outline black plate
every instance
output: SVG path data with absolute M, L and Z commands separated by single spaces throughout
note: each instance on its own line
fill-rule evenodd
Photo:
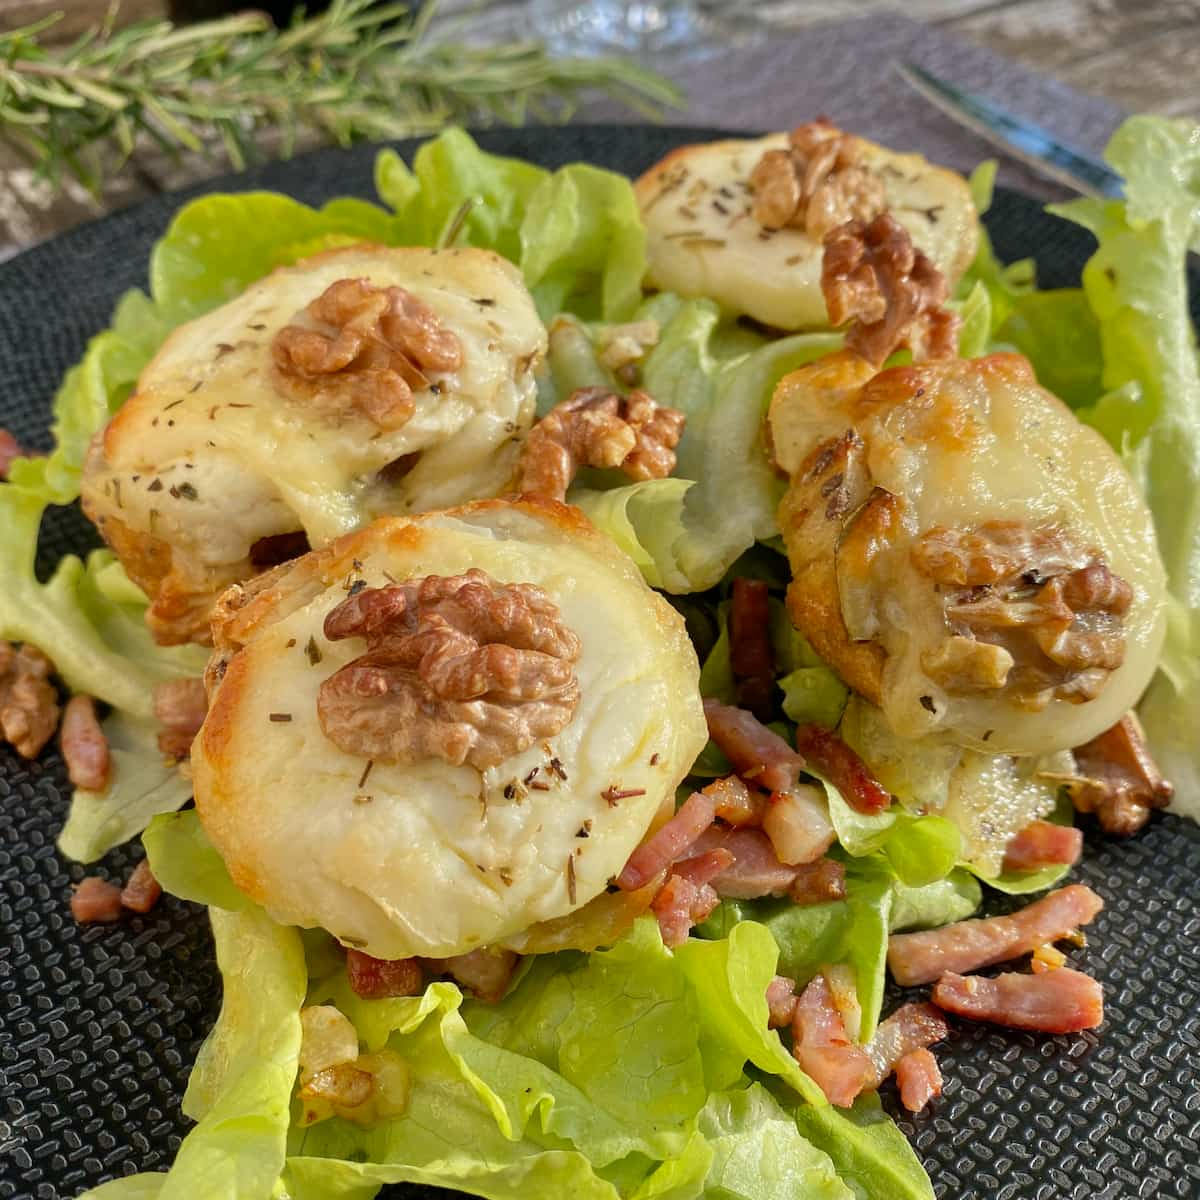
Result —
M 1200 1196 L 1200 904 L 1200 826 L 1159 816 L 1138 838 L 1118 844 L 1089 833 L 1086 858 L 1076 876 L 1094 885 L 1109 902 L 1080 961 L 1105 984 L 1107 1019 L 1100 1033 L 1048 1039 L 964 1025 L 938 1053 L 947 1082 L 944 1096 L 917 1118 L 899 1117 L 927 1166 L 939 1197 L 1038 1200 Z M 50 751 L 31 765 L 0 749 L 0 1197 L 70 1197 L 115 1175 L 167 1168 L 188 1125 L 177 1108 L 194 1055 L 219 1008 L 219 983 L 205 920 L 199 908 L 167 897 L 148 917 L 133 917 L 117 927 L 76 927 L 67 909 L 69 890 L 86 872 L 58 856 L 53 844 L 70 795 L 60 758 Z M 0 422 L 27 445 L 46 450 L 49 403 L 63 371 L 80 357 L 88 337 L 107 324 L 115 299 L 129 286 L 145 286 L 149 248 L 182 203 L 205 191 L 273 188 L 315 204 L 344 193 L 373 198 L 371 147 L 324 151 L 156 199 L 56 238 L 0 267 Z M 528 158 L 552 168 L 580 158 L 634 175 L 679 143 L 716 136 L 718 132 L 637 126 L 495 131 L 479 137 L 486 149 Z M 986 222 L 1003 259 L 1036 255 L 1043 286 L 1075 285 L 1091 239 L 1018 194 L 1001 192 Z M 95 545 L 95 536 L 75 508 L 52 511 L 44 531 L 39 565 L 49 568 L 61 553 Z M 122 847 L 103 859 L 100 870 L 119 880 L 141 853 Z M 397 1188 L 392 1196 L 450 1195 L 429 1189 Z

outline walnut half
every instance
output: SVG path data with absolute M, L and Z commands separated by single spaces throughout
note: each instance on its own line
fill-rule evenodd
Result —
M 562 500 L 580 467 L 617 468 L 636 481 L 668 477 L 676 465 L 675 449 L 683 433 L 686 416 L 678 410 L 660 406 L 646 393 L 638 389 L 623 397 L 602 387 L 576 389 L 569 399 L 555 406 L 531 431 L 523 446 L 514 490 L 523 495 L 536 495 Z
M 378 288 L 360 277 L 337 280 L 307 306 L 306 314 L 314 324 L 291 323 L 278 331 L 271 346 L 276 366 L 289 387 L 334 416 L 352 407 L 383 431 L 395 430 L 405 424 L 414 412 L 413 389 L 429 387 L 428 371 L 453 371 L 462 365 L 462 346 L 456 334 L 442 327 L 437 315 L 421 300 L 401 287 Z
M 789 134 L 788 148 L 767 150 L 752 171 L 749 183 L 754 196 L 752 215 L 766 229 L 800 228 L 819 242 L 834 228 L 851 220 L 870 220 L 885 208 L 885 193 L 881 180 L 859 162 L 859 140 L 842 132 L 826 120 L 820 120 L 799 126 Z
M 10 742 L 21 756 L 27 759 L 34 759 L 53 735 L 59 724 L 60 711 L 57 694 L 49 678 L 54 670 L 54 663 L 36 647 L 28 643 L 16 648 L 6 641 L 0 640 L 0 740 Z
M 453 577 L 430 576 L 381 588 L 368 588 L 338 604 L 326 617 L 323 631 L 330 640 L 365 637 L 368 651 L 324 681 L 318 695 L 318 716 L 325 735 L 346 752 L 386 762 L 410 763 L 433 757 L 482 769 L 497 764 L 558 732 L 572 719 L 579 701 L 579 685 L 573 669 L 581 649 L 578 637 L 563 623 L 557 606 L 534 584 L 500 584 L 478 569 Z
M 856 219 L 833 230 L 825 239 L 821 284 L 830 320 L 835 327 L 850 323 L 846 336 L 847 347 L 878 368 L 895 349 L 907 345 L 916 360 L 955 356 L 960 322 L 958 315 L 943 307 L 950 292 L 945 278 L 931 260 L 913 244 L 910 234 L 889 212 L 882 212 L 868 223 Z
M 939 586 L 950 637 L 921 660 L 930 677 L 954 694 L 1002 691 L 1035 712 L 1056 698 L 1078 703 L 1095 698 L 1125 658 L 1124 619 L 1134 599 L 1131 587 L 1102 561 L 1098 552 L 1055 523 L 1031 525 L 1021 521 L 993 520 L 970 529 L 933 528 L 921 535 L 910 552 L 916 569 Z

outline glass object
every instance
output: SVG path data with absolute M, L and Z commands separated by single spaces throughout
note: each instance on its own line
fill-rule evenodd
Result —
M 704 57 L 751 39 L 755 32 L 750 16 L 742 5 L 727 5 L 726 9 L 743 10 L 736 25 L 712 8 L 703 9 L 691 0 L 667 0 L 657 3 L 599 0 L 589 3 L 578 0 L 533 0 L 534 32 L 558 53 L 573 55 L 605 55 L 620 54 L 655 61 L 670 57 Z

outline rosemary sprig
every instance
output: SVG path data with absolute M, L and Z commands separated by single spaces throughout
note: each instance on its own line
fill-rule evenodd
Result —
M 177 27 L 167 21 L 148 21 L 115 30 L 115 5 L 103 25 L 54 53 L 41 42 L 55 17 L 0 35 L 0 137 L 19 148 L 56 183 L 66 169 L 95 191 L 108 171 L 122 164 L 145 138 L 169 152 L 222 152 L 236 169 L 261 156 L 260 135 L 269 130 L 279 134 L 277 153 L 290 156 L 303 133 L 336 143 L 426 135 L 449 123 L 480 124 L 568 120 L 586 90 L 601 90 L 648 117 L 681 102 L 675 86 L 635 64 L 615 59 L 554 59 L 536 41 L 483 45 L 448 40 L 449 30 L 429 31 L 437 0 L 419 6 L 363 0 L 334 0 L 327 11 L 279 30 L 260 12 Z

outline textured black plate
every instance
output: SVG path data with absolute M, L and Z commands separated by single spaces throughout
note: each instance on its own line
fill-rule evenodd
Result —
M 1200 826 L 1160 817 L 1133 841 L 1117 844 L 1092 835 L 1078 877 L 1094 885 L 1109 902 L 1079 960 L 1105 984 L 1107 1019 L 1100 1033 L 1047 1039 L 965 1026 L 938 1052 L 947 1081 L 945 1095 L 920 1117 L 900 1120 L 926 1163 L 940 1198 L 1038 1199 L 1200 1197 Z M 66 811 L 68 788 L 56 753 L 30 766 L 0 748 L 0 1197 L 69 1197 L 112 1176 L 167 1167 L 188 1125 L 177 1109 L 193 1057 L 219 1006 L 219 984 L 204 915 L 195 907 L 166 897 L 153 914 L 110 927 L 77 928 L 67 912 L 70 886 L 86 873 L 58 856 L 53 841 Z M 322 152 L 153 200 L 67 234 L 0 266 L 0 422 L 28 446 L 47 449 L 49 403 L 63 371 L 79 357 L 89 336 L 106 325 L 116 298 L 129 286 L 145 286 L 148 252 L 176 209 L 202 191 L 274 188 L 314 204 L 343 193 L 372 197 L 373 148 Z M 555 166 L 578 158 L 635 174 L 680 142 L 715 136 L 715 132 L 638 126 L 505 131 L 481 135 L 485 148 Z M 1091 239 L 1020 195 L 1001 192 L 987 222 L 1003 259 L 1036 255 L 1044 287 L 1075 284 Z M 43 537 L 41 566 L 96 540 L 77 510 L 52 512 Z M 99 864 L 101 871 L 119 880 L 141 852 L 122 847 Z M 449 1195 L 426 1189 L 394 1189 L 394 1196 Z

